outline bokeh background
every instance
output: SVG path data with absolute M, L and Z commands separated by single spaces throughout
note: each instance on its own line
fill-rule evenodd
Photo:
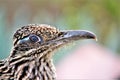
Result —
M 63 65 L 66 70 L 67 66 L 71 67 L 71 61 L 70 63 L 68 59 L 68 65 L 61 64 L 63 59 L 67 59 L 67 55 L 68 56 L 70 57 L 73 62 L 74 58 L 73 56 L 69 56 L 75 54 L 74 53 L 78 54 L 76 53 L 83 54 L 79 52 L 87 53 L 84 55 L 86 59 L 89 57 L 88 54 L 90 49 L 92 56 L 95 52 L 96 58 L 96 59 L 99 58 L 101 62 L 102 63 L 101 59 L 110 56 L 110 60 L 114 58 L 114 62 L 120 67 L 119 61 L 120 53 L 120 0 L 0 0 L 0 59 L 4 59 L 4 58 L 8 57 L 11 50 L 12 44 L 12 36 L 17 29 L 24 25 L 29 24 L 35 23 L 42 24 L 49 24 L 55 26 L 59 29 L 67 29 L 65 30 L 72 29 L 76 30 L 81 29 L 88 30 L 93 32 L 97 35 L 98 41 L 98 42 L 93 41 L 95 40 L 86 40 L 77 42 L 60 49 L 54 57 L 54 62 L 56 65 L 58 69 L 58 75 L 63 68 L 58 66 Z M 81 64 L 77 67 L 79 67 L 84 64 L 84 59 L 82 64 Z M 59 78 L 64 79 L 64 76 L 59 76 Z M 99 55 L 101 53 L 103 54 L 100 58 Z M 75 73 L 69 70 L 68 69 L 68 73 L 70 72 Z M 83 50 L 87 51 L 88 49 L 88 52 L 84 52 Z M 86 66 L 90 66 L 88 65 L 84 65 L 83 67 Z M 110 79 L 114 78 L 115 77 L 110 77 Z M 88 72 L 85 73 L 89 73 L 89 69 L 88 68 Z M 107 77 L 107 74 L 103 75 Z M 85 75 L 86 78 L 85 79 L 89 79 Z M 96 76 L 95 73 L 92 75 Z M 97 61 L 96 63 L 92 63 L 94 64 L 98 63 Z M 66 77 L 67 79 L 71 77 Z M 108 66 L 106 69 L 110 66 L 106 65 L 107 66 Z M 84 79 L 84 76 L 81 78 Z M 92 77 L 91 79 L 95 79 Z M 79 72 L 78 68 L 75 69 L 77 69 Z M 67 75 L 67 72 L 66 74 L 63 75 Z M 108 56 L 106 56 L 107 53 Z M 104 57 L 105 54 L 106 57 Z M 100 78 L 99 77 L 95 77 L 98 78 Z M 109 69 L 108 72 L 109 74 Z M 103 70 L 104 71 L 104 67 Z

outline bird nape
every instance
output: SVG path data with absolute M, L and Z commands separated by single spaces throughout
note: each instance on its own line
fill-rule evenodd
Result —
M 68 43 L 78 40 L 83 39 L 96 39 L 96 37 L 94 33 L 88 31 L 80 30 L 68 30 L 60 31 L 56 29 L 56 28 L 49 25 L 41 24 L 40 25 L 36 24 L 31 24 L 22 27 L 16 31 L 13 37 L 13 44 L 14 44 L 9 57 L 6 59 L 2 61 L 0 61 L 0 80 L 52 80 L 56 79 L 56 75 L 54 66 L 52 60 L 53 51 L 63 46 Z

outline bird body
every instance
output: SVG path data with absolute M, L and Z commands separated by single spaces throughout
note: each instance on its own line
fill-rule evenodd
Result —
M 56 27 L 51 27 L 50 25 L 40 24 L 30 24 L 32 25 L 27 25 L 22 27 L 16 31 L 13 37 L 13 43 L 14 45 L 11 51 L 10 56 L 6 59 L 2 61 L 0 61 L 0 80 L 55 80 L 56 78 L 55 68 L 52 61 L 53 51 L 54 51 L 59 48 L 66 44 L 76 40 L 83 39 L 95 39 L 95 35 L 93 33 L 86 31 L 60 31 L 55 28 Z

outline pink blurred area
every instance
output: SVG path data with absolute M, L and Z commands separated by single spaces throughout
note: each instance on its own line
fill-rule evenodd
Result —
M 118 56 L 116 55 L 112 55 L 115 53 L 113 53 L 109 50 L 100 45 L 93 44 L 89 44 L 78 48 L 76 51 L 71 54 L 67 56 L 59 62 L 57 66 L 56 65 L 57 71 L 57 80 L 116 80 L 119 76 L 120 78 L 120 60 Z

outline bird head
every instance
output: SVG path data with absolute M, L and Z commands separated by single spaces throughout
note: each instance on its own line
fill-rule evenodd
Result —
M 34 56 L 41 57 L 45 56 L 47 58 L 51 58 L 52 54 L 53 54 L 52 52 L 64 45 L 71 42 L 82 39 L 96 39 L 96 37 L 94 33 L 88 31 L 80 30 L 66 30 L 62 31 L 58 30 L 54 27 L 49 25 L 41 24 L 40 25 L 36 24 L 30 24 L 32 25 L 27 25 L 22 27 L 16 31 L 13 37 L 13 43 L 14 45 L 13 50 L 11 54 L 11 57 L 15 57 L 20 55 L 25 56 Z

